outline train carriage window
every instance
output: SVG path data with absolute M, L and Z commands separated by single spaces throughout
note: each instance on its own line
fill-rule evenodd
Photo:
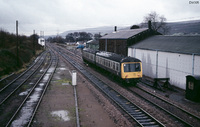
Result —
M 97 56 L 96 58 L 96 62 L 99 63 L 99 57 Z
M 110 68 L 112 69 L 113 68 L 113 64 L 112 63 L 114 62 L 110 61 Z
M 118 62 L 118 73 L 120 70 L 120 64 Z
M 106 59 L 105 63 L 106 67 L 108 65 L 108 61 Z
M 115 62 L 113 62 L 113 68 L 115 71 Z
M 94 55 L 92 53 L 92 59 L 94 62 Z
M 124 64 L 124 72 L 137 72 L 141 71 L 140 67 L 140 63 L 132 63 L 130 64 Z
M 119 71 L 119 65 L 120 64 L 116 63 L 116 71 Z
M 99 65 L 101 62 L 101 58 L 99 56 Z

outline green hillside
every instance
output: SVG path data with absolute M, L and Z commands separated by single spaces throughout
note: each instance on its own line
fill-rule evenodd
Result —
M 18 39 L 16 35 L 12 34 L 9 33 L 3 30 L 0 30 L 0 77 L 3 77 L 1 76 L 6 75 L 23 68 L 24 67 L 40 52 L 42 51 L 42 47 L 37 43 L 38 36 L 37 35 L 33 35 L 29 37 L 25 36 L 18 36 Z M 17 57 L 17 41 L 18 43 L 18 56 L 20 57 Z M 33 41 L 34 40 L 36 41 Z M 34 42 L 36 43 L 33 43 Z

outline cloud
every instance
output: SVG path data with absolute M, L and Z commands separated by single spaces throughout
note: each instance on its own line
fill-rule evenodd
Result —
M 20 25 L 19 26 L 23 34 L 30 35 L 34 29 L 39 32 L 40 31 L 45 31 L 46 34 L 56 34 L 59 30 L 59 32 L 63 32 L 67 30 L 84 28 L 89 27 L 94 27 L 110 25 L 129 25 L 138 24 L 143 21 L 143 17 L 152 11 L 156 11 L 158 14 L 163 15 L 170 21 L 191 17 L 199 17 L 200 5 L 191 5 L 188 0 L 147 0 L 149 1 L 143 0 L 41 0 L 0 0 L 0 6 L 1 4 L 0 13 L 0 26 L 7 30 L 11 32 L 15 32 L 15 21 L 18 20 Z

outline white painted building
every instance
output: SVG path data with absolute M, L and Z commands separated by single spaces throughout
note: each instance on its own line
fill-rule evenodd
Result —
M 186 89 L 186 76 L 189 75 L 200 75 L 200 36 L 169 36 L 155 35 L 137 43 L 137 44 L 133 45 L 128 48 L 128 56 L 135 57 L 141 60 L 143 64 L 143 74 L 146 76 L 153 78 L 170 78 L 170 83 L 173 85 L 182 89 Z
M 41 36 L 38 40 L 38 44 L 43 45 L 41 46 L 45 46 L 45 39 L 42 37 Z

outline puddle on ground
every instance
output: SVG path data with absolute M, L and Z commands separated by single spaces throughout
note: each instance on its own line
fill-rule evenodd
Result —
M 19 96 L 21 96 L 28 95 L 28 94 L 31 89 L 28 89 L 28 90 L 20 93 Z
M 44 86 L 40 86 L 40 84 L 34 91 L 32 94 L 25 103 L 22 108 L 19 112 L 19 115 L 15 117 L 17 118 L 12 122 L 11 126 L 14 127 L 18 127 L 25 126 L 27 124 L 31 117 L 34 110 L 35 105 L 38 103 L 38 99 L 39 100 L 42 93 L 42 90 Z
M 59 111 L 55 111 L 51 112 L 51 114 L 56 120 L 69 121 L 70 120 L 69 113 L 67 110 L 57 110 Z
M 62 83 L 62 85 L 70 85 L 70 83 L 68 82 L 66 83 Z
M 48 80 L 50 76 L 50 74 L 45 74 L 44 78 L 43 79 L 44 81 L 48 81 Z
M 30 83 L 29 84 L 29 85 L 33 85 L 35 83 L 32 82 Z
M 49 68 L 47 72 L 52 73 L 53 72 L 55 68 Z
M 36 88 L 35 90 L 39 92 L 40 91 L 42 91 L 42 88 Z
M 40 86 L 44 86 L 46 84 L 42 83 L 39 83 Z
M 65 68 L 59 68 L 59 70 L 68 70 Z
M 54 79 L 58 80 L 62 79 L 58 76 L 54 76 Z
M 57 71 L 56 74 L 60 74 L 61 72 L 62 71 Z

